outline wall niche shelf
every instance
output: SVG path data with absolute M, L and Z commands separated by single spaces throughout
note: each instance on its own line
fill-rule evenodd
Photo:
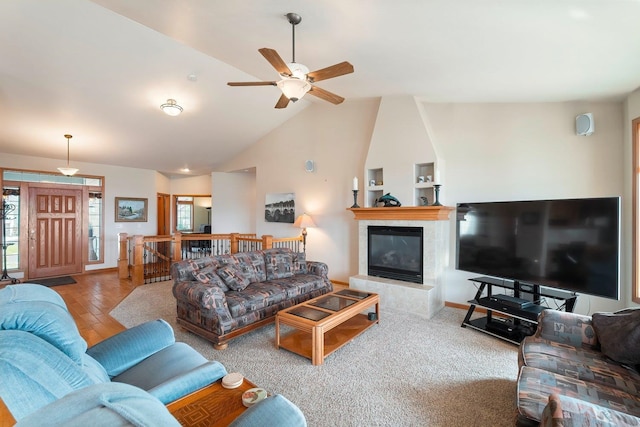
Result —
M 414 202 L 415 206 L 426 206 L 431 205 L 434 201 L 434 192 L 433 187 L 436 176 L 436 166 L 434 162 L 430 162 L 428 163 L 418 163 L 414 164 Z
M 365 203 L 364 201 L 366 207 L 371 207 L 375 206 L 375 201 L 384 194 L 383 186 L 384 184 L 384 179 L 383 168 L 376 168 L 372 169 L 368 169 L 367 172 L 365 185 L 366 191 L 364 195 L 365 197 Z

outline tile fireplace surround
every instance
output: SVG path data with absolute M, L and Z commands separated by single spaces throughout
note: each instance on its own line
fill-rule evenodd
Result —
M 444 305 L 443 277 L 449 252 L 450 231 L 449 224 L 449 215 L 453 208 L 442 206 L 438 207 L 427 206 L 423 207 L 352 208 L 350 209 L 359 223 L 359 260 L 358 275 L 349 277 L 349 287 L 380 294 L 381 307 L 387 307 L 415 314 L 427 318 L 433 317 Z M 369 225 L 423 227 L 423 284 L 419 284 L 367 275 L 368 229 Z

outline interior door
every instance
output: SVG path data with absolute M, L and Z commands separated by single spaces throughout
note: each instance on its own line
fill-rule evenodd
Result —
M 170 235 L 170 198 L 169 194 L 157 193 L 157 235 Z
M 29 279 L 72 274 L 82 272 L 82 189 L 66 189 L 46 187 L 29 187 Z

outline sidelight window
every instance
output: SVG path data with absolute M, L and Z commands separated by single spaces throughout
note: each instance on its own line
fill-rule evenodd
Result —
M 13 187 L 3 187 L 2 201 L 3 205 L 0 211 L 0 216 L 4 217 L 2 220 L 4 236 L 3 245 L 3 250 L 6 250 L 6 270 L 18 269 L 20 260 L 20 241 L 19 237 L 20 229 L 20 193 L 19 188 Z M 5 270 L 4 259 L 4 255 L 2 259 L 2 270 Z

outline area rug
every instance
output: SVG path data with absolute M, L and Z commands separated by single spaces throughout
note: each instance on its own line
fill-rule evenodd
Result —
M 432 319 L 424 319 L 402 312 L 385 309 L 382 301 L 380 323 L 325 359 L 323 366 L 313 366 L 309 360 L 284 350 L 275 349 L 275 325 L 266 326 L 231 341 L 227 350 L 216 351 L 209 342 L 181 329 L 175 322 L 175 300 L 171 293 L 171 281 L 139 286 L 111 312 L 112 316 L 128 328 L 148 320 L 163 318 L 173 325 L 177 340 L 188 343 L 208 358 L 223 363 L 229 372 L 239 372 L 269 392 L 282 394 L 301 408 L 310 427 L 341 426 L 513 426 L 515 422 L 515 405 L 517 366 L 517 347 L 476 331 L 459 327 L 466 313 L 462 310 L 445 307 Z
M 74 284 L 78 282 L 70 276 L 61 276 L 61 277 L 42 279 L 32 279 L 23 283 L 29 283 L 40 284 L 44 286 L 51 287 L 61 285 Z

